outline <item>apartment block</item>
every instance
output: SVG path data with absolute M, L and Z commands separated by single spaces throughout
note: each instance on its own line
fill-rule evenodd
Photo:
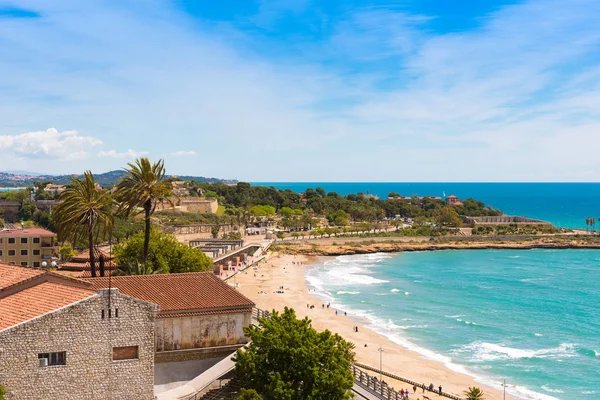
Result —
M 50 264 L 58 249 L 58 245 L 55 233 L 44 229 L 35 228 L 29 229 L 0 230 L 0 261 L 10 265 L 39 268 L 43 266 L 44 261 Z

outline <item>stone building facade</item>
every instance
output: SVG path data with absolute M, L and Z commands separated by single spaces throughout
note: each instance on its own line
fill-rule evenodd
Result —
M 160 309 L 157 315 L 155 326 L 156 330 L 155 339 L 156 363 L 197 359 L 215 358 L 223 354 L 232 352 L 247 343 L 248 339 L 245 335 L 243 329 L 251 324 L 252 309 L 256 304 L 210 272 L 197 273 L 186 273 L 128 276 L 118 276 L 109 278 L 91 278 L 86 280 L 92 283 L 92 288 L 96 290 L 110 286 L 119 288 L 121 292 L 159 305 Z
M 3 329 L 0 324 L 0 380 L 7 392 L 7 400 L 44 399 L 78 400 L 85 399 L 153 400 L 155 317 L 159 306 L 120 293 L 118 289 L 103 289 L 96 293 L 90 290 L 88 297 L 34 318 Z M 0 299 L 0 309 L 8 306 L 12 296 L 20 296 L 16 294 Z M 42 292 L 43 285 L 59 285 L 52 283 L 46 283 L 26 290 Z M 30 300 L 35 292 L 26 295 Z

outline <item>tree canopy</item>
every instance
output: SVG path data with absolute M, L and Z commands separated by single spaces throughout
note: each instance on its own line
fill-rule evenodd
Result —
M 484 400 L 484 394 L 482 390 L 481 390 L 477 387 L 469 387 L 469 389 L 465 391 L 464 392 L 465 395 L 467 400 Z
M 260 327 L 251 325 L 243 330 L 252 341 L 246 349 L 238 351 L 234 357 L 236 378 L 241 381 L 244 388 L 256 390 L 263 398 L 277 400 L 341 400 L 350 398 L 350 390 L 353 385 L 353 378 L 350 368 L 354 359 L 353 344 L 346 341 L 340 336 L 329 331 L 317 332 L 311 325 L 309 318 L 297 319 L 294 310 L 286 307 L 282 314 L 274 310 L 270 319 L 260 318 Z
M 198 272 L 208 270 L 212 263 L 209 257 L 204 254 L 201 250 L 191 247 L 177 241 L 176 236 L 152 229 L 150 234 L 149 251 L 148 257 L 144 268 L 163 273 Z M 120 244 L 115 246 L 114 251 L 117 264 L 124 267 L 129 265 L 134 266 L 139 263 L 143 264 L 144 239 L 145 235 L 143 231 L 134 235 L 129 239 Z

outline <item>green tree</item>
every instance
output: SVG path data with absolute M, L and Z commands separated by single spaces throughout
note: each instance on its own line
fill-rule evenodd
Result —
M 53 212 L 53 216 L 59 237 L 63 240 L 71 236 L 75 244 L 82 235 L 87 234 L 89 253 L 91 276 L 96 278 L 94 246 L 96 237 L 100 236 L 105 237 L 107 232 L 111 229 L 113 222 L 113 200 L 108 191 L 98 190 L 91 171 L 85 171 L 82 179 L 72 177 L 72 183 L 60 196 L 61 203 L 57 205 Z
M 70 242 L 66 241 L 64 241 L 60 247 L 58 252 L 59 252 L 60 257 L 61 261 L 69 261 L 73 256 L 77 254 Z
M 484 400 L 484 394 L 482 390 L 481 390 L 477 387 L 469 387 L 469 389 L 465 391 L 464 392 L 465 395 L 467 400 Z
M 1 383 L 0 386 L 0 400 L 5 400 L 6 391 L 5 390 L 3 385 Z
M 31 220 L 34 214 L 37 209 L 35 205 L 36 204 L 34 204 L 30 202 L 23 202 L 20 209 L 17 214 L 17 217 L 21 220 L 26 221 Z
M 221 227 L 218 224 L 211 227 L 211 234 L 214 239 L 218 238 L 218 235 Z
M 0 217 L 0 228 L 4 228 L 5 224 L 5 223 L 4 219 Z
M 282 232 L 277 232 L 276 235 L 277 238 L 281 240 L 283 240 L 285 236 L 286 235 Z
M 145 243 L 145 233 L 141 232 L 132 236 L 131 238 L 114 247 L 115 260 L 119 266 L 127 267 L 127 265 L 134 265 L 138 263 L 142 264 L 154 271 L 162 273 L 198 272 L 208 270 L 212 262 L 201 250 L 191 247 L 179 242 L 174 235 L 152 229 L 150 237 L 150 250 L 146 260 L 144 263 L 143 255 Z
M 334 400 L 351 398 L 350 390 L 353 385 L 353 378 L 350 367 L 354 359 L 353 344 L 344 340 L 342 337 L 327 330 L 319 333 L 311 325 L 309 318 L 297 319 L 294 310 L 286 307 L 283 314 L 273 310 L 272 317 L 259 319 L 260 327 L 251 325 L 243 329 L 252 342 L 243 350 L 238 350 L 234 357 L 235 363 L 235 374 L 245 388 L 254 389 L 265 398 L 279 400 L 329 399 Z
M 462 224 L 461 220 L 458 214 L 455 209 L 451 206 L 447 206 L 440 209 L 437 214 L 435 218 L 436 223 L 441 226 L 460 227 Z
M 258 394 L 255 389 L 241 389 L 240 394 L 240 395 L 237 400 L 263 400 L 263 397 Z
M 158 270 L 154 270 L 150 264 L 143 264 L 138 262 L 132 263 L 130 262 L 121 267 L 113 273 L 117 276 L 122 275 L 149 275 L 158 274 L 159 272 Z
M 163 159 L 153 164 L 147 157 L 143 157 L 132 163 L 128 163 L 127 174 L 123 176 L 117 185 L 116 197 L 125 216 L 127 217 L 141 207 L 144 212 L 145 232 L 143 254 L 143 264 L 147 260 L 149 252 L 151 225 L 151 217 L 155 210 L 158 204 L 169 203 L 173 208 L 175 196 L 172 191 L 172 185 L 165 181 L 165 169 Z

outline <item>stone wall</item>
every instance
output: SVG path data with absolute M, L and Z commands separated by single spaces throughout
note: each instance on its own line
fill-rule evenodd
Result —
M 182 350 L 231 345 L 242 344 L 246 344 L 247 340 L 242 328 L 251 324 L 251 312 L 246 313 L 234 313 L 198 316 L 171 318 L 160 318 L 156 320 L 156 350 L 157 354 L 164 351 Z
M 180 200 L 179 204 L 174 207 L 167 203 L 158 204 L 156 209 L 159 211 L 162 210 L 172 210 L 184 212 L 194 212 L 204 214 L 213 214 L 217 212 L 218 208 L 218 200 L 210 198 L 186 197 Z
M 154 325 L 157 306 L 119 293 L 117 289 L 113 289 L 110 300 L 111 318 L 108 318 L 109 302 L 109 289 L 104 289 L 95 296 L 28 322 L 0 331 L 0 382 L 5 386 L 8 400 L 34 399 L 39 400 L 59 399 L 64 400 L 104 400 L 109 399 L 130 400 L 153 400 L 154 362 Z M 66 352 L 66 365 L 38 367 L 38 353 Z M 138 359 L 113 361 L 113 347 L 132 346 L 139 346 Z M 119 317 L 114 316 L 117 308 Z M 102 310 L 106 312 L 102 320 Z

